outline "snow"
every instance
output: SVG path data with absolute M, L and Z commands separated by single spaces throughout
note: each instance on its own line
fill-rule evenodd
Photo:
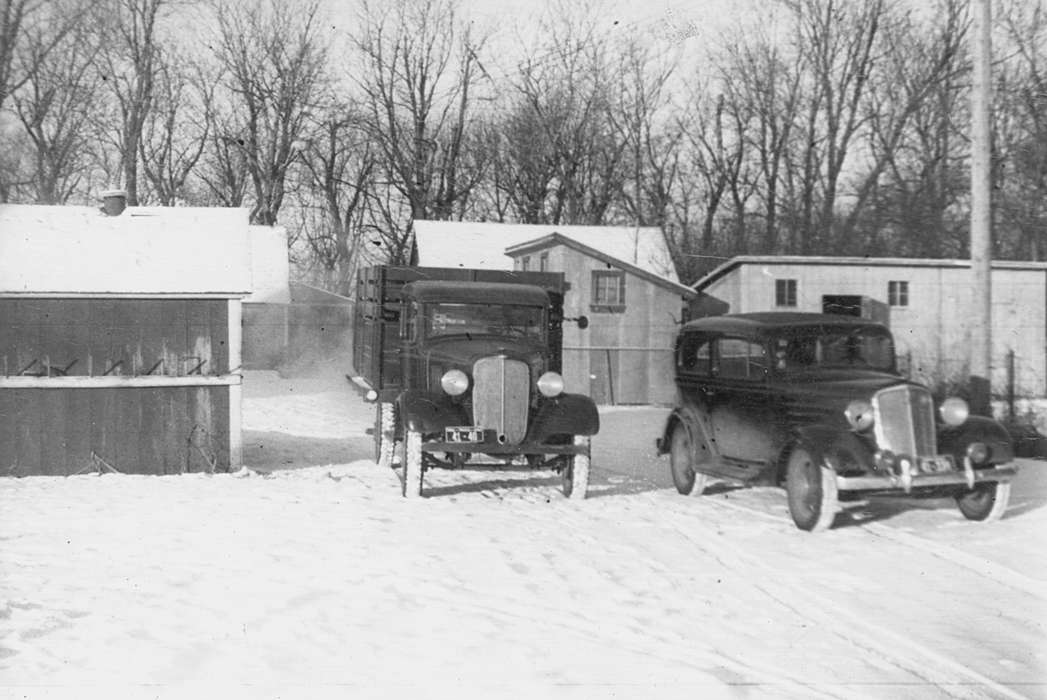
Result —
M 781 490 L 713 485 L 707 495 L 687 499 L 672 490 L 666 462 L 652 448 L 667 409 L 625 408 L 602 411 L 603 429 L 593 442 L 593 481 L 587 501 L 567 501 L 553 473 L 481 468 L 426 473 L 426 499 L 403 500 L 397 471 L 376 467 L 369 435 L 373 414 L 340 377 L 288 381 L 269 373 L 249 373 L 245 385 L 245 459 L 250 469 L 219 475 L 38 477 L 0 480 L 0 697 L 299 698 L 331 697 L 800 698 L 1047 698 L 1047 475 L 1042 462 L 1023 461 L 1006 518 L 988 526 L 966 522 L 949 501 L 892 499 L 849 504 L 832 531 L 812 536 L 792 527 Z

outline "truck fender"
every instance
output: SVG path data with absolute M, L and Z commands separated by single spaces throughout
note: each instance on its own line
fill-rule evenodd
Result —
M 943 426 L 938 435 L 938 448 L 940 453 L 951 454 L 961 465 L 968 445 L 973 442 L 982 442 L 989 446 L 990 452 L 990 463 L 995 464 L 1010 463 L 1015 458 L 1013 440 L 1004 426 L 995 420 L 987 417 L 971 415 L 960 427 Z
M 467 419 L 463 410 L 446 395 L 427 391 L 408 390 L 402 392 L 397 398 L 397 406 L 401 417 L 407 429 L 424 434 L 438 432 L 449 426 L 464 425 Z
M 570 435 L 589 436 L 597 434 L 600 426 L 599 415 L 595 404 L 591 398 L 586 395 L 565 393 L 553 398 L 542 401 L 537 408 L 528 440 L 536 442 L 542 442 L 552 435 Z

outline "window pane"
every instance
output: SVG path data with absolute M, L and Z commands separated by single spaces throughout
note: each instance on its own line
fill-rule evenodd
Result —
M 766 368 L 765 354 L 763 346 L 759 344 L 740 339 L 722 339 L 719 344 L 719 373 L 722 377 L 762 379 Z

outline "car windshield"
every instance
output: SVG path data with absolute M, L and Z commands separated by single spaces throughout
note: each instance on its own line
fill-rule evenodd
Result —
M 538 306 L 466 303 L 433 303 L 425 305 L 424 319 L 425 337 L 430 338 L 455 335 L 494 335 L 518 338 L 527 338 L 541 343 L 544 339 L 545 326 L 543 308 Z
M 823 368 L 864 368 L 887 371 L 894 368 L 894 348 L 891 336 L 885 329 L 874 327 L 819 327 L 776 339 L 774 343 L 776 367 L 780 370 Z

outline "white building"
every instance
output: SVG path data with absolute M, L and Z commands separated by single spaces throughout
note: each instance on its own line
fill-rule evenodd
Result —
M 776 310 L 854 312 L 888 323 L 895 337 L 901 366 L 934 379 L 967 377 L 970 332 L 969 321 L 973 301 L 970 262 L 962 260 L 764 256 L 742 256 L 731 259 L 694 284 L 698 297 L 692 304 L 692 316 Z M 1007 383 L 1008 357 L 1013 350 L 1016 392 L 1027 397 L 1047 395 L 1047 262 L 994 261 L 992 268 L 992 383 L 994 391 L 1002 392 Z

